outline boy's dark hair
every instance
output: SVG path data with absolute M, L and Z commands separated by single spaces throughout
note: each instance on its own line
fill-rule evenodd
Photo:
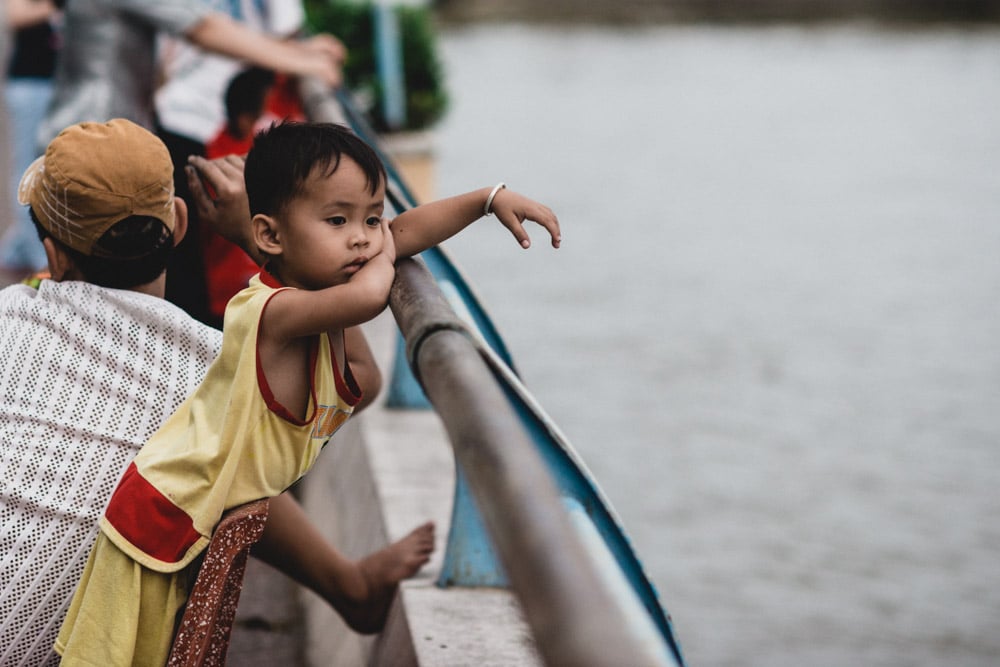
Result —
M 343 156 L 347 156 L 359 165 L 365 175 L 372 195 L 387 180 L 384 166 L 372 148 L 349 129 L 341 125 L 329 123 L 285 122 L 276 124 L 256 135 L 253 146 L 247 155 L 244 174 L 251 216 L 258 214 L 272 215 L 281 211 L 296 195 L 305 181 L 316 168 L 326 174 L 333 173 L 338 167 Z
M 50 238 L 68 254 L 86 281 L 100 286 L 121 289 L 130 289 L 153 281 L 165 271 L 173 246 L 173 235 L 163 222 L 154 217 L 141 215 L 129 216 L 113 224 L 94 244 L 92 254 L 88 255 L 70 247 L 55 238 L 40 224 L 33 208 L 29 207 L 29 215 L 35 226 L 40 240 Z
M 225 101 L 228 129 L 233 136 L 237 136 L 238 130 L 238 120 L 240 115 L 250 113 L 258 118 L 263 111 L 267 94 L 274 81 L 274 75 L 272 71 L 261 68 L 252 67 L 243 70 L 237 74 L 230 80 L 225 93 Z

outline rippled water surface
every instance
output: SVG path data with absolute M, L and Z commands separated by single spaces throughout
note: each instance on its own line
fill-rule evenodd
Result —
M 939 29 L 904 33 L 867 27 L 576 29 L 481 26 L 444 31 L 442 47 L 454 104 L 438 132 L 438 192 L 451 193 L 502 181 L 553 206 L 564 225 L 565 247 L 555 253 L 538 233 L 528 253 L 486 222 L 448 243 L 504 332 L 525 380 L 574 443 L 620 514 L 673 619 L 692 665 L 992 665 L 1000 655 L 1000 168 L 1000 32 Z

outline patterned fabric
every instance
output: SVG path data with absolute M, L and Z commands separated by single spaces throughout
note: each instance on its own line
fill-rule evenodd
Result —
M 37 290 L 19 284 L 0 291 L 0 570 L 0 666 L 55 664 L 58 660 L 51 648 L 98 530 L 98 520 L 118 480 L 140 447 L 201 381 L 221 346 L 220 333 L 195 321 L 165 300 L 129 291 L 107 289 L 80 282 L 57 283 L 44 279 Z
M 198 574 L 173 642 L 167 667 L 185 667 L 199 664 L 203 667 L 221 667 L 225 665 L 231 632 L 242 587 L 246 562 L 251 546 L 259 540 L 267 520 L 268 500 L 261 500 L 232 509 L 225 515 L 216 530 Z

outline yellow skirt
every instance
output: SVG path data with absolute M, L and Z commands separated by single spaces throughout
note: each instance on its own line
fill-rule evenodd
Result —
M 166 663 L 177 623 L 189 594 L 193 568 L 167 574 L 154 571 L 141 566 L 114 545 L 104 534 L 100 533 L 90 555 L 54 647 L 61 656 L 63 667 L 81 665 L 161 667 Z

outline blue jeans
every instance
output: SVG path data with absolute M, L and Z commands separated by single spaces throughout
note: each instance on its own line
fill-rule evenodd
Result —
M 36 144 L 36 134 L 40 120 L 44 117 L 52 94 L 53 87 L 51 79 L 37 78 L 14 78 L 7 81 L 4 92 L 9 116 L 9 135 L 11 143 L 12 155 L 10 193 L 15 198 L 21 175 L 41 152 Z M 39 240 L 34 226 L 30 219 L 27 206 L 17 205 L 13 222 L 0 241 L 0 265 L 10 269 L 32 271 L 43 269 L 47 263 L 43 247 Z

